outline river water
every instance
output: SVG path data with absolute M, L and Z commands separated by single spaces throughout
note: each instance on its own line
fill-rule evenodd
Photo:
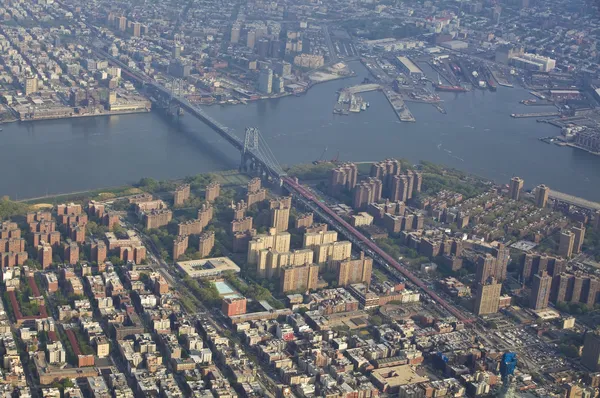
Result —
M 304 96 L 254 102 L 247 105 L 206 107 L 210 114 L 242 136 L 245 126 L 257 126 L 282 164 L 306 163 L 318 158 L 326 146 L 328 159 L 339 155 L 340 160 L 371 161 L 400 156 L 414 162 L 425 159 L 506 183 L 514 174 L 524 178 L 527 189 L 543 182 L 556 190 L 600 202 L 600 157 L 578 150 L 543 143 L 537 138 L 559 134 L 558 128 L 532 119 L 513 119 L 511 113 L 544 112 L 555 108 L 523 106 L 518 101 L 531 97 L 525 89 L 499 87 L 497 92 L 475 90 L 468 93 L 440 93 L 448 114 L 440 114 L 432 105 L 407 103 L 417 123 L 401 123 L 382 93 L 374 92 L 362 94 L 371 106 L 367 111 L 346 116 L 332 114 L 337 89 L 362 82 L 369 72 L 358 63 L 352 63 L 357 77 L 316 85 Z M 157 113 L 5 124 L 0 135 L 0 195 L 23 198 L 131 183 L 143 177 L 172 178 L 237 167 L 239 154 L 214 132 L 191 116 L 184 116 L 179 123 L 170 122 Z

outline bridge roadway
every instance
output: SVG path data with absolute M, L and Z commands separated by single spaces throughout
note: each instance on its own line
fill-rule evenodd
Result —
M 466 324 L 470 324 L 474 321 L 467 316 L 432 290 L 419 278 L 397 262 L 396 260 L 380 248 L 372 241 L 366 237 L 359 231 L 343 219 L 327 206 L 319 201 L 313 194 L 300 184 L 296 183 L 292 178 L 284 177 L 283 180 L 284 186 L 294 191 L 307 201 L 314 204 L 350 236 L 351 241 L 353 236 L 362 246 L 367 248 L 374 253 L 387 264 L 393 267 L 412 283 L 418 287 L 446 310 L 460 321 Z
M 231 130 L 211 117 L 199 108 L 190 103 L 187 99 L 175 95 L 152 79 L 146 76 L 141 73 L 131 69 L 128 65 L 95 46 L 94 51 L 106 58 L 112 63 L 120 67 L 124 73 L 132 79 L 137 81 L 153 89 L 163 96 L 178 104 L 188 113 L 196 117 L 208 125 L 237 149 L 242 151 L 244 146 L 242 139 L 234 134 Z
M 349 238 L 379 256 L 383 263 L 393 267 L 411 282 L 418 287 L 451 314 L 464 323 L 470 323 L 474 320 L 467 317 L 460 311 L 434 292 L 421 280 L 401 265 L 392 257 L 335 213 L 327 206 L 320 202 L 305 188 L 273 167 L 262 160 L 260 154 L 253 154 L 258 160 L 263 161 L 265 166 L 271 168 L 271 172 L 279 177 L 286 186 L 301 195 L 306 200 L 313 203 L 344 231 L 348 234 Z M 156 90 L 160 94 L 165 96 L 178 103 L 181 107 L 207 124 L 220 135 L 240 151 L 244 151 L 244 144 L 241 139 L 234 134 L 227 128 L 206 114 L 200 109 L 194 106 L 186 99 L 178 96 L 174 96 L 171 92 L 143 74 L 133 70 L 127 65 L 104 51 L 96 47 L 94 50 L 122 69 L 130 77 Z

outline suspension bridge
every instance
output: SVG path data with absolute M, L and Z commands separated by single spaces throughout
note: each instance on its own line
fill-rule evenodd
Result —
M 155 104 L 169 109 L 171 114 L 177 114 L 178 109 L 183 109 L 186 113 L 194 116 L 206 124 L 241 153 L 240 170 L 245 171 L 251 171 L 259 175 L 280 181 L 286 174 L 278 162 L 264 138 L 257 128 L 246 128 L 243 139 L 236 135 L 232 130 L 216 120 L 199 107 L 193 104 L 184 97 L 172 89 L 168 89 L 139 71 L 134 70 L 124 63 L 95 46 L 94 50 L 100 55 L 106 58 L 112 63 L 120 67 L 126 76 L 144 86 L 145 90 L 153 96 Z
M 250 127 L 245 129 L 244 138 L 239 137 L 230 129 L 213 118 L 200 108 L 191 103 L 184 97 L 166 88 L 138 71 L 133 70 L 128 66 L 104 51 L 96 49 L 96 51 L 121 68 L 124 74 L 142 84 L 156 99 L 160 106 L 181 108 L 202 121 L 238 150 L 241 154 L 240 169 L 244 171 L 248 171 L 277 182 L 286 189 L 297 199 L 327 221 L 339 232 L 361 249 L 369 254 L 380 264 L 388 269 L 397 271 L 404 277 L 459 321 L 468 324 L 474 320 L 433 291 L 427 284 L 420 279 L 338 215 L 296 179 L 288 176 L 281 167 L 265 139 L 257 128 Z

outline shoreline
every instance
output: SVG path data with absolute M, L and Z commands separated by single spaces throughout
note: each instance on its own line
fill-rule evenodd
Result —
M 100 117 L 125 115 L 147 113 L 151 113 L 153 109 L 148 109 L 144 110 L 124 111 L 117 111 L 93 114 L 72 115 L 68 116 L 60 117 L 44 117 L 32 119 L 16 119 L 4 120 L 0 121 L 0 126 L 4 124 L 15 123 L 19 122 L 26 123 L 42 121 L 61 120 L 75 119 L 89 117 Z
M 152 109 L 147 109 L 143 110 L 121 111 L 117 111 L 89 114 L 73 115 L 62 117 L 44 117 L 32 119 L 16 119 L 15 122 L 31 122 L 52 120 L 75 119 L 79 118 L 103 116 L 113 116 L 133 114 L 148 113 L 152 112 Z
M 133 184 L 111 186 L 71 192 L 66 192 L 16 200 L 13 202 L 28 204 L 33 206 L 55 201 L 59 199 L 62 201 L 74 200 L 74 196 L 84 195 L 90 197 L 102 194 L 114 194 L 116 199 L 136 193 L 131 193 L 127 194 L 127 191 L 140 189 Z M 549 196 L 555 199 L 568 202 L 577 206 L 594 210 L 600 210 L 600 202 L 558 191 L 552 190 Z M 227 176 L 232 175 L 247 175 L 236 170 L 221 170 L 217 171 L 195 174 L 198 175 L 205 175 L 214 174 L 220 176 L 222 180 L 222 186 L 230 186 L 236 184 L 227 183 Z M 456 168 L 447 166 L 440 164 L 436 165 L 449 170 L 454 170 L 491 183 L 498 184 L 498 182 L 473 173 L 468 173 Z M 182 181 L 188 176 L 179 178 L 167 179 L 163 181 L 177 182 Z M 356 161 L 355 164 L 368 163 L 376 163 L 374 162 Z M 312 165 L 309 163 L 303 164 L 301 163 L 297 165 Z M 107 198 L 103 200 L 109 200 L 113 198 Z
M 77 191 L 67 192 L 62 192 L 54 194 L 49 194 L 41 196 L 12 200 L 15 202 L 29 204 L 33 205 L 42 203 L 46 200 L 50 200 L 58 198 L 85 195 L 114 194 L 122 193 L 129 190 L 138 189 L 135 185 L 138 182 L 134 182 L 127 184 L 119 185 L 95 188 Z M 170 181 L 177 182 L 182 181 L 186 178 L 201 175 L 207 175 L 211 174 L 218 175 L 223 180 L 221 184 L 224 187 L 231 185 L 235 185 L 227 182 L 227 177 L 245 174 L 233 169 L 228 169 L 224 170 L 218 170 L 174 178 L 165 179 L 164 181 Z M 141 177 L 144 178 L 155 178 L 151 176 Z M 66 198 L 62 200 L 67 200 Z

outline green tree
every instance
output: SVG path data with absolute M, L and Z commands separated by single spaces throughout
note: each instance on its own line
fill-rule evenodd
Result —
M 159 182 L 155 179 L 147 177 L 146 178 L 142 178 L 137 185 L 139 188 L 149 192 L 153 192 L 157 190 L 159 186 Z
M 559 347 L 560 352 L 564 355 L 570 358 L 578 358 L 579 356 L 579 350 L 575 345 L 571 344 L 561 344 Z
M 18 215 L 22 215 L 26 213 L 30 210 L 30 206 L 24 203 L 17 202 L 13 201 L 7 196 L 3 196 L 0 200 L 0 220 L 4 219 Z

